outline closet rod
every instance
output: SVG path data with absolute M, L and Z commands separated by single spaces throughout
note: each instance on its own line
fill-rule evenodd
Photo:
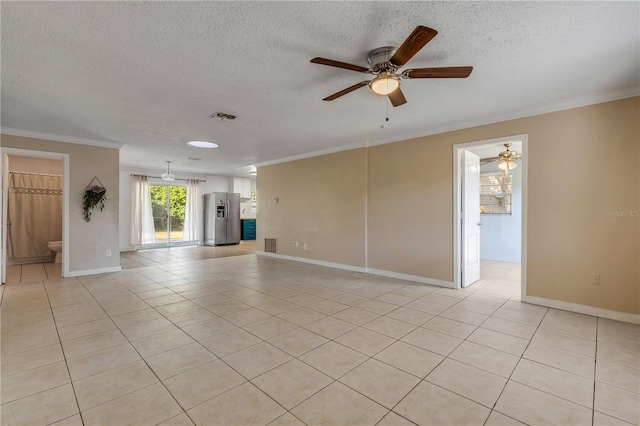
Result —
M 198 179 L 191 179 L 177 178 L 173 180 L 182 181 L 184 181 L 195 180 L 199 182 L 206 182 L 206 180 Z M 131 174 L 131 176 L 146 176 L 147 178 L 162 179 L 162 177 L 160 176 L 154 176 L 135 174 Z
M 13 171 L 9 171 L 10 174 L 32 175 L 44 176 L 57 177 L 63 177 L 63 175 L 55 174 L 51 174 L 32 172 Z

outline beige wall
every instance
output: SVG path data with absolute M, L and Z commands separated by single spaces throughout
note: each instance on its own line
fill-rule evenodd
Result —
M 362 149 L 260 168 L 258 184 L 259 203 L 258 230 L 264 225 L 270 237 L 290 236 L 289 224 L 305 223 L 305 227 L 321 229 L 317 237 L 326 239 L 311 256 L 300 249 L 293 254 L 288 247 L 280 245 L 280 253 L 360 266 L 350 260 L 352 247 L 360 247 L 363 241 L 346 246 L 331 242 L 336 229 L 361 228 L 361 217 L 337 216 L 321 221 L 305 212 L 321 206 L 311 197 L 304 198 L 305 208 L 274 211 L 268 198 L 301 182 L 312 183 L 316 191 L 327 193 L 351 185 L 345 177 L 314 172 L 323 168 L 333 169 L 339 164 L 350 167 L 353 176 L 361 176 L 360 162 L 353 168 L 346 159 L 357 152 L 360 158 L 368 157 L 368 180 L 361 185 L 368 188 L 368 267 L 388 271 L 447 281 L 453 281 L 453 144 L 463 143 L 521 134 L 528 134 L 527 285 L 527 295 L 630 313 L 640 314 L 640 218 L 628 215 L 620 217 L 607 216 L 605 210 L 631 211 L 640 209 L 640 97 L 626 99 L 520 119 L 373 147 L 363 154 Z M 592 274 L 601 274 L 601 285 L 590 285 Z M 352 200 L 363 200 L 365 196 L 354 193 Z M 402 207 L 412 202 L 412 209 Z
M 366 152 L 363 148 L 261 168 L 258 177 L 257 203 L 259 207 L 257 233 L 257 250 L 264 250 L 264 238 L 276 238 L 279 254 L 332 262 L 361 267 L 365 265 L 365 158 Z M 299 241 L 299 247 L 293 246 L 292 241 Z M 305 243 L 309 245 L 307 251 L 302 247 Z M 279 202 L 272 202 L 276 196 Z
M 119 221 L 118 213 L 119 209 L 119 151 L 115 149 L 12 136 L 2 134 L 0 144 L 4 148 L 12 148 L 69 154 L 69 178 L 70 182 L 69 195 L 69 265 L 70 273 L 77 271 L 85 271 L 108 268 L 116 268 L 120 266 L 118 233 Z M 105 209 L 94 213 L 90 222 L 84 221 L 82 210 L 84 190 L 94 176 L 98 177 L 107 190 L 107 200 Z M 110 258 L 105 256 L 106 250 L 111 250 L 113 254 Z
M 394 272 L 452 282 L 453 224 L 452 196 L 453 192 L 451 143 L 445 142 L 428 143 L 417 141 L 381 145 L 369 149 L 368 216 L 368 268 Z

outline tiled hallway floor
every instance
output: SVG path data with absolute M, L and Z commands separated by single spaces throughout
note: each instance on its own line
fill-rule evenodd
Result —
M 172 261 L 110 274 L 69 279 L 32 279 L 8 282 L 2 296 L 2 424 L 171 425 L 285 425 L 308 424 L 383 425 L 542 424 L 565 425 L 639 424 L 640 326 L 525 304 L 515 300 L 482 293 L 491 283 L 458 291 L 253 255 L 217 259 Z
M 256 245 L 255 240 L 251 241 L 242 241 L 238 244 L 219 246 L 181 246 L 166 248 L 160 248 L 122 252 L 120 255 L 122 269 L 129 269 L 147 266 L 157 266 L 167 262 L 194 260 L 200 260 L 241 255 L 251 254 L 255 253 Z

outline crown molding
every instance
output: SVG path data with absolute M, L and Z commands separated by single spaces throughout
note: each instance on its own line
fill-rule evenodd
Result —
M 123 144 L 112 142 L 93 139 L 75 137 L 48 133 L 44 133 L 26 130 L 17 129 L 5 127 L 0 127 L 0 133 L 8 135 L 53 141 L 76 144 L 118 149 L 122 148 Z
M 571 109 L 583 107 L 640 96 L 640 87 L 614 92 L 601 93 L 569 99 L 546 105 L 532 108 L 498 116 L 493 116 L 475 120 L 463 121 L 440 127 L 436 127 L 427 132 L 417 132 L 413 134 L 405 135 L 400 139 L 386 139 L 375 141 L 368 141 L 367 146 L 375 146 L 398 142 L 455 131 L 504 122 L 512 120 L 526 118 Z
M 311 152 L 255 164 L 256 167 L 260 167 L 283 163 L 308 158 L 360 148 L 369 147 L 405 141 L 455 131 L 518 119 L 532 117 L 554 112 L 593 105 L 640 96 L 640 88 L 634 88 L 620 91 L 603 93 L 570 99 L 540 107 L 532 108 L 514 113 L 497 116 L 487 117 L 482 119 L 459 122 L 445 126 L 433 128 L 426 132 L 422 131 L 397 137 L 378 140 L 367 140 L 358 144 Z
M 294 161 L 309 158 L 325 155 L 366 147 L 366 143 L 358 143 L 360 144 L 355 144 L 322 150 L 316 151 L 311 152 L 293 156 L 286 157 L 279 159 L 256 163 L 254 167 L 261 167 Z

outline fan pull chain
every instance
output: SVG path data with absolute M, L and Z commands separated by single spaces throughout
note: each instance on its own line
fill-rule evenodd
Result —
M 385 121 L 388 122 L 389 122 L 389 109 L 387 100 L 385 96 L 380 96 L 382 104 L 383 114 L 385 113 L 384 109 L 386 104 L 386 116 Z M 384 123 L 380 125 L 381 130 L 382 129 L 384 129 Z
M 383 102 L 385 103 L 386 107 L 386 122 L 389 122 L 389 100 L 385 97 L 383 97 Z

